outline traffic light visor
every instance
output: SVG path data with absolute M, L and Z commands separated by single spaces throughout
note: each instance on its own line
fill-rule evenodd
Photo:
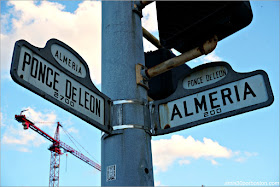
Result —
M 173 48 L 182 53 L 199 46 L 215 35 L 221 40 L 245 27 L 251 23 L 253 15 L 249 1 L 156 1 L 157 14 L 159 35 L 161 44 L 166 48 L 169 49 Z

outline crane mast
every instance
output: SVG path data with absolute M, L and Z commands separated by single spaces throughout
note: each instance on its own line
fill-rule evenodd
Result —
M 52 142 L 52 144 L 49 149 L 51 151 L 50 168 L 49 186 L 52 187 L 58 187 L 59 185 L 59 175 L 60 159 L 60 155 L 62 155 L 63 154 L 61 150 L 62 148 L 66 152 L 68 152 L 93 167 L 99 171 L 101 171 L 101 166 L 90 159 L 78 151 L 77 151 L 70 146 L 61 141 L 60 142 L 59 133 L 59 127 L 62 127 L 60 123 L 58 121 L 55 133 L 54 138 L 49 135 L 39 128 L 31 121 L 27 119 L 25 115 L 19 114 L 21 115 L 15 115 L 15 119 L 19 122 L 22 123 L 24 129 L 26 130 L 30 128 L 31 129 L 41 135 L 45 138 Z
M 58 121 L 57 126 L 55 133 L 54 138 L 56 141 L 50 146 L 49 150 L 51 151 L 50 166 L 49 184 L 50 187 L 58 187 L 59 185 L 59 178 L 60 160 L 60 155 L 62 155 L 62 154 L 59 143 L 59 126 L 61 126 L 59 122 Z

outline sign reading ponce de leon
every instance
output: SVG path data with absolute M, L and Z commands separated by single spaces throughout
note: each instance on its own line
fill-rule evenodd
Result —
M 166 99 L 154 102 L 155 111 L 154 118 L 156 125 L 156 135 L 164 134 L 192 127 L 201 124 L 223 118 L 239 114 L 267 106 L 273 103 L 273 96 L 267 74 L 263 71 L 260 70 L 248 73 L 237 73 L 233 71 L 229 64 L 225 62 L 216 62 L 202 65 L 194 69 L 190 74 L 185 76 L 178 82 L 178 86 L 175 92 Z
M 183 81 L 183 87 L 186 89 L 194 89 L 208 85 L 215 83 L 224 78 L 227 74 L 227 69 L 223 66 L 216 66 L 212 67 L 209 67 L 193 73 L 187 76 Z
M 96 127 L 108 133 L 110 132 L 109 123 L 109 98 L 98 90 L 91 81 L 87 64 L 74 50 L 62 42 L 55 39 L 51 39 L 47 43 L 45 47 L 41 49 L 34 46 L 23 40 L 17 41 L 15 45 L 11 69 L 11 75 L 14 81 L 28 89 L 66 110 L 72 113 Z

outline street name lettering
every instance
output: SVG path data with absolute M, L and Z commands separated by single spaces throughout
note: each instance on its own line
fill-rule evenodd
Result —
M 192 122 L 217 115 L 236 110 L 246 107 L 254 105 L 268 100 L 265 83 L 261 75 L 256 75 L 251 77 L 234 82 L 205 91 L 175 100 L 167 103 L 159 105 L 161 129 L 170 128 Z
M 78 58 L 77 58 L 70 52 L 64 48 L 56 44 L 53 44 L 51 47 L 51 51 L 53 56 L 58 63 L 66 69 L 77 76 L 81 77 L 85 77 L 86 73 L 85 68 Z
M 104 99 L 99 96 L 67 75 L 63 72 L 56 68 L 52 65 L 39 56 L 32 52 L 27 48 L 23 46 L 21 49 L 19 60 L 18 75 L 22 79 L 27 81 L 38 88 L 38 89 L 43 90 L 48 94 L 53 97 L 59 102 L 61 102 L 83 113 L 87 116 L 94 119 L 101 124 L 104 124 Z
M 186 77 L 183 81 L 183 87 L 186 89 L 194 89 L 202 87 L 207 85 L 212 84 L 224 78 L 227 74 L 227 70 L 225 67 L 221 66 L 217 66 L 215 67 L 210 67 L 200 71 L 194 73 Z
M 249 99 L 251 97 L 256 97 L 256 95 L 248 83 L 249 82 L 245 82 L 244 87 L 244 93 L 239 94 L 239 90 L 236 84 L 233 88 L 225 88 L 218 91 L 214 91 L 206 95 L 202 95 L 200 99 L 194 97 L 193 104 L 196 107 L 192 110 L 189 108 L 188 110 L 188 105 L 186 101 L 183 101 L 184 111 L 185 116 L 183 117 L 188 117 L 194 115 L 194 113 L 198 114 L 199 112 L 204 111 L 204 117 L 208 117 L 209 115 L 208 109 L 211 113 L 212 114 L 218 113 L 222 113 L 221 106 L 224 106 L 238 102 L 240 102 L 240 97 L 243 100 Z M 180 118 L 183 118 L 182 112 L 178 109 L 177 104 L 174 104 L 173 107 L 171 117 L 171 121 L 174 120 L 174 117 L 177 116 Z M 216 103 L 221 103 L 217 100 L 219 99 L 223 100 L 222 101 L 222 105 Z M 219 94 L 222 97 L 218 97 Z M 188 112 L 188 111 L 192 111 L 193 112 Z M 211 104 L 209 105 L 206 104 Z M 217 109 L 215 110 L 212 109 Z
M 66 64 L 68 67 L 73 68 L 71 69 L 77 72 L 77 73 L 82 74 L 81 69 L 81 67 L 78 67 L 77 63 L 76 63 L 72 60 L 71 62 L 71 59 L 64 55 L 62 55 L 62 53 L 57 50 L 55 53 L 54 57 L 61 62 Z

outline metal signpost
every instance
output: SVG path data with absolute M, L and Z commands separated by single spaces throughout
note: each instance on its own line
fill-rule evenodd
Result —
M 113 130 L 111 135 L 107 134 L 102 136 L 101 147 L 101 171 L 101 186 L 154 186 L 151 146 L 151 139 L 149 113 L 147 97 L 147 90 L 143 87 L 136 85 L 135 67 L 137 63 L 144 63 L 143 41 L 142 37 L 141 16 L 135 12 L 135 2 L 131 1 L 102 1 L 102 92 L 109 96 L 113 100 L 112 111 L 112 119 L 111 123 Z
M 98 90 L 91 81 L 88 67 L 85 61 L 81 58 L 79 54 L 62 42 L 55 39 L 50 39 L 44 48 L 38 48 L 23 40 L 17 41 L 15 45 L 14 50 L 11 68 L 11 75 L 14 81 L 33 92 L 86 121 L 99 129 L 108 133 L 111 131 L 109 124 L 110 108 L 110 102 L 109 98 Z
M 248 16 L 247 22 L 239 27 L 229 26 L 230 22 L 223 22 L 225 27 L 214 27 L 213 34 L 210 39 L 205 36 L 206 42 L 199 42 L 199 46 L 183 53 L 182 55 L 174 58 L 164 57 L 165 61 L 152 67 L 146 68 L 143 46 L 143 35 L 142 31 L 146 32 L 145 36 L 149 36 L 146 30 L 141 27 L 141 8 L 150 3 L 146 1 L 102 1 L 102 93 L 97 89 L 90 79 L 89 68 L 80 55 L 67 45 L 55 39 L 49 40 L 44 48 L 38 48 L 23 40 L 17 41 L 15 45 L 11 68 L 11 76 L 15 82 L 84 120 L 94 126 L 103 131 L 101 142 L 101 186 L 154 186 L 151 144 L 151 137 L 165 134 L 185 129 L 212 121 L 243 113 L 271 105 L 274 99 L 267 74 L 261 70 L 248 73 L 236 73 L 227 62 L 208 63 L 192 69 L 182 66 L 162 78 L 148 85 L 149 80 L 157 75 L 183 64 L 187 61 L 214 50 L 219 40 L 233 33 L 226 28 L 240 29 L 248 25 L 252 18 L 249 2 L 238 3 Z M 165 93 L 159 96 L 160 91 L 155 83 L 163 81 L 166 77 L 171 77 L 170 84 L 172 88 L 165 88 Z M 148 103 L 148 86 L 153 86 L 150 93 L 155 100 Z M 189 42 L 174 40 L 175 44 L 183 44 L 189 47 Z M 221 33 L 223 37 L 217 38 L 216 33 Z M 196 33 L 196 29 L 190 29 L 190 33 Z M 184 36 L 191 37 L 190 34 L 180 33 Z M 154 43 L 160 44 L 160 42 L 153 38 Z M 196 4 L 201 5 L 208 10 L 205 4 Z M 216 17 L 210 20 L 215 23 Z M 244 16 L 239 16 L 240 20 L 242 21 Z M 229 9 L 234 8 L 229 3 Z M 174 6 L 179 7 L 175 1 Z M 146 66 L 152 65 L 147 62 Z
M 264 71 L 260 70 L 248 73 L 238 73 L 232 70 L 231 66 L 225 62 L 214 62 L 199 66 L 193 70 L 190 74 L 184 76 L 178 83 L 176 91 L 166 99 L 155 101 L 152 104 L 154 108 L 152 115 L 154 118 L 155 135 L 165 134 L 189 128 L 198 125 L 227 117 L 250 111 L 267 106 L 273 103 L 273 95 L 267 75 Z

